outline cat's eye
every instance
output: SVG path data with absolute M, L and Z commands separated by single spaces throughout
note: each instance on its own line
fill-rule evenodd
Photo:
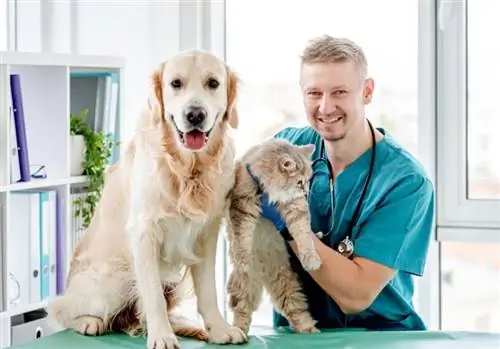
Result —
M 305 181 L 301 179 L 301 181 L 300 179 L 297 183 L 297 187 L 298 186 L 301 188 L 305 188 Z

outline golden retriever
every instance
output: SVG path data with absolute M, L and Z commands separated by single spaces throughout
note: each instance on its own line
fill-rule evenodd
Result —
M 225 63 L 210 53 L 201 51 L 184 51 L 163 63 L 153 72 L 151 95 L 132 140 L 127 146 L 121 159 L 107 173 L 101 199 L 88 230 L 75 249 L 71 263 L 65 293 L 51 302 L 48 308 L 49 315 L 62 326 L 87 335 L 97 335 L 113 330 L 147 333 L 147 346 L 151 349 L 179 348 L 178 335 L 190 336 L 216 343 L 242 343 L 248 339 L 239 328 L 228 325 L 218 309 L 215 284 L 215 265 L 216 249 L 222 218 L 227 207 L 227 196 L 234 183 L 234 145 L 230 133 L 238 124 L 235 103 L 238 79 Z M 170 310 L 184 297 L 186 279 L 192 281 L 197 299 L 197 308 L 206 329 L 189 326 L 172 318 Z

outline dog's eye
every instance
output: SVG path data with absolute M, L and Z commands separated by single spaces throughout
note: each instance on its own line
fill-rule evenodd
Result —
M 176 79 L 172 80 L 170 84 L 173 88 L 177 89 L 181 87 L 181 80 L 179 79 Z
M 208 87 L 212 89 L 216 89 L 219 85 L 219 82 L 216 80 L 212 78 L 210 79 L 209 79 L 207 83 Z

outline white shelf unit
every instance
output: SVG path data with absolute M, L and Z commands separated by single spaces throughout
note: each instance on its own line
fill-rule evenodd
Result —
M 43 309 L 51 297 L 31 302 L 26 302 L 26 296 L 21 304 L 11 304 L 12 278 L 9 273 L 13 269 L 19 270 L 25 269 L 27 274 L 31 274 L 29 251 L 30 241 L 9 239 L 22 228 L 23 220 L 22 210 L 15 210 L 16 194 L 36 191 L 55 190 L 60 201 L 60 222 L 59 243 L 62 250 L 58 271 L 65 280 L 72 251 L 73 241 L 71 192 L 74 187 L 83 185 L 87 179 L 83 176 L 70 176 L 70 113 L 75 111 L 74 102 L 80 109 L 88 99 L 80 89 L 72 92 L 72 73 L 94 72 L 115 73 L 118 81 L 118 91 L 116 115 L 116 140 L 120 139 L 120 116 L 122 112 L 123 90 L 122 85 L 125 59 L 121 57 L 91 56 L 64 54 L 9 52 L 0 52 L 0 348 L 16 345 L 52 331 L 47 326 L 43 317 L 36 318 L 36 312 Z M 19 74 L 20 78 L 29 157 L 30 172 L 38 166 L 45 166 L 46 178 L 11 183 L 11 130 L 13 126 L 10 74 Z M 16 254 L 29 257 L 25 259 L 14 257 Z M 20 289 L 16 283 L 16 296 Z M 13 259 L 19 263 L 9 263 Z M 54 233 L 55 228 L 47 230 Z M 51 296 L 55 295 L 51 289 Z

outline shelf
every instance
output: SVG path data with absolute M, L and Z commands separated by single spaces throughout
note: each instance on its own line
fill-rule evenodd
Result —
M 84 172 L 79 165 L 83 158 L 82 144 L 70 135 L 70 113 L 80 114 L 83 109 L 90 109 L 86 121 L 93 129 L 111 134 L 116 141 L 120 141 L 120 134 L 123 95 L 122 80 L 125 60 L 119 57 L 0 51 L 0 334 L 0 349 L 10 345 L 12 341 L 11 330 L 19 325 L 18 321 L 30 321 L 24 315 L 47 307 L 48 300 L 62 293 L 74 247 L 85 231 L 80 217 L 74 215 L 76 209 L 75 200 L 85 197 L 88 177 L 70 175 Z M 15 90 L 11 83 L 12 74 L 18 74 L 20 89 Z M 117 147 L 110 158 L 110 164 L 116 161 L 120 151 Z M 27 160 L 20 161 L 21 150 L 27 150 Z M 10 304 L 15 301 L 18 305 L 12 308 Z M 22 104 L 14 97 L 21 96 Z M 21 137 L 22 129 L 27 137 Z
M 17 307 L 10 309 L 5 312 L 10 317 L 18 315 L 37 310 L 46 308 L 48 304 L 49 300 L 44 300 L 46 301 L 43 301 L 18 307 L 17 309 Z
M 103 68 L 107 69 L 111 68 L 118 69 L 125 67 L 125 59 L 121 57 L 113 57 L 93 55 L 79 55 L 69 54 L 47 53 L 25 52 L 12 52 L 0 51 L 0 64 L 15 65 L 42 66 L 51 66 L 85 68 Z
M 52 188 L 55 187 L 68 184 L 84 184 L 88 181 L 86 176 L 75 176 L 71 177 L 57 179 L 33 179 L 28 182 L 22 182 L 0 186 L 0 192 L 17 191 L 36 189 Z

